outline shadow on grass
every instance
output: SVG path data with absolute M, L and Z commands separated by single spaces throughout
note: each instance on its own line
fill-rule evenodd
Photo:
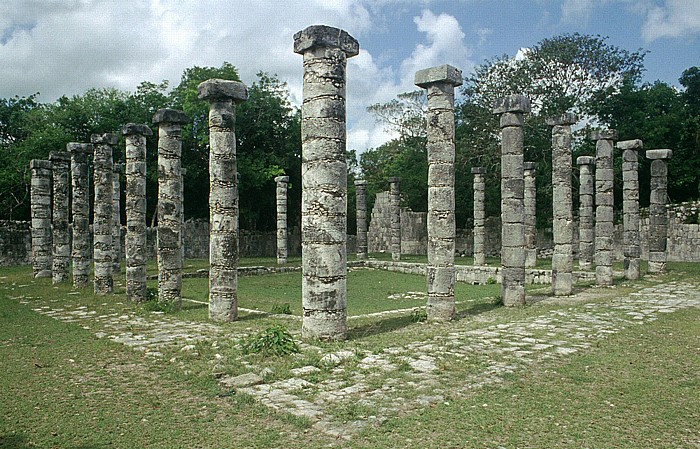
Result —
M 16 434 L 12 435 L 0 435 L 0 448 L 7 449 L 25 449 L 37 447 L 34 442 L 28 441 L 27 437 L 23 434 Z M 78 446 L 71 446 L 75 449 L 98 449 L 106 447 L 105 445 L 82 445 Z
M 353 340 L 389 332 L 415 324 L 415 320 L 413 315 L 403 315 L 383 319 L 348 329 L 348 339 Z M 501 307 L 500 300 L 495 300 L 491 302 L 479 303 L 473 305 L 466 309 L 457 312 L 456 320 L 489 312 L 493 310 Z

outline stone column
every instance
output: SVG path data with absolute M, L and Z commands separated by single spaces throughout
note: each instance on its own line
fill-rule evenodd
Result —
M 236 113 L 235 105 L 248 99 L 247 87 L 242 82 L 216 79 L 211 79 L 199 84 L 199 98 L 207 101 L 210 105 L 209 118 L 210 151 L 209 158 L 210 188 L 209 202 L 210 214 L 210 264 L 209 287 L 209 316 L 211 320 L 223 322 L 236 320 L 238 316 L 237 285 L 237 269 L 239 261 L 239 206 L 235 125 Z
M 537 164 L 534 162 L 523 162 L 524 184 L 524 227 L 525 249 L 525 267 L 530 268 L 536 266 L 537 258 L 536 231 L 536 170 Z
M 656 150 L 646 150 L 646 157 L 651 160 L 651 185 L 649 213 L 649 273 L 663 273 L 666 271 L 668 230 L 667 199 L 667 174 L 668 170 L 667 165 L 672 156 L 672 150 L 668 149 L 660 149 Z
M 182 191 L 181 158 L 182 146 L 181 135 L 182 125 L 189 122 L 189 118 L 184 112 L 167 108 L 158 110 L 153 117 L 153 123 L 158 125 L 158 198 L 157 217 L 158 221 L 157 238 L 158 283 L 158 301 L 165 304 L 170 304 L 178 309 L 181 304 L 182 269 L 183 265 L 182 256 Z
M 613 238 L 614 234 L 613 187 L 614 176 L 613 171 L 613 140 L 617 139 L 617 130 L 602 130 L 592 132 L 591 137 L 596 143 L 595 202 L 596 206 L 595 221 L 595 249 L 596 283 L 600 286 L 611 286 L 613 282 L 613 271 L 612 267 L 614 242 Z
M 428 263 L 426 268 L 428 293 L 427 314 L 429 321 L 445 321 L 452 320 L 456 313 L 454 292 L 455 276 L 454 260 L 456 231 L 455 226 L 455 134 L 454 93 L 455 87 L 462 84 L 462 72 L 449 64 L 420 70 L 415 75 L 415 84 L 427 90 L 428 107 L 427 116 L 428 201 L 427 227 L 428 235 Z
M 52 166 L 51 161 L 34 159 L 30 161 L 31 181 L 30 199 L 31 215 L 32 255 L 33 275 L 36 278 L 52 276 L 52 242 L 51 219 L 51 188 Z
M 113 173 L 112 182 L 113 188 L 112 192 L 113 196 L 113 219 L 114 221 L 112 229 L 113 255 L 113 275 L 118 275 L 121 270 L 121 259 L 122 255 L 121 240 L 121 211 L 120 192 L 121 188 L 120 181 L 120 175 L 123 169 L 121 164 L 115 163 L 113 167 Z
M 473 167 L 470 172 L 474 175 L 473 184 L 474 198 L 473 215 L 473 257 L 475 266 L 481 266 L 485 265 L 485 179 L 486 169 L 483 167 Z
M 393 261 L 400 261 L 401 255 L 401 244 L 400 195 L 400 177 L 389 177 L 390 188 L 389 192 L 390 202 L 390 220 L 391 242 L 391 253 Z
M 356 207 L 357 237 L 357 259 L 362 260 L 367 259 L 368 245 L 367 234 L 368 230 L 367 225 L 367 190 L 367 181 L 363 180 L 355 180 L 356 192 Z
M 146 199 L 146 172 L 147 168 L 146 159 L 147 150 L 146 139 L 153 134 L 150 128 L 145 125 L 131 123 L 122 127 L 122 133 L 126 138 L 126 165 L 125 169 L 126 181 L 126 198 L 125 203 L 126 215 L 125 258 L 126 268 L 126 290 L 128 299 L 134 302 L 142 302 L 147 300 L 147 255 L 146 246 L 147 242 Z
M 640 279 L 640 259 L 641 255 L 640 240 L 639 186 L 638 165 L 638 151 L 643 148 L 643 142 L 639 140 L 619 141 L 616 146 L 623 151 L 622 155 L 623 195 L 623 236 L 624 270 L 626 279 L 635 280 Z
M 501 114 L 500 125 L 502 129 L 501 174 L 501 205 L 502 239 L 501 253 L 502 269 L 502 301 L 505 306 L 516 306 L 525 304 L 525 273 L 524 202 L 524 169 L 523 134 L 524 114 L 530 112 L 530 99 L 524 96 L 516 94 L 500 99 L 495 103 L 493 113 Z
M 93 150 L 93 144 L 72 142 L 67 144 L 67 149 L 71 156 L 72 198 L 71 204 L 72 214 L 72 253 L 73 288 L 84 288 L 88 286 L 90 270 L 90 266 L 92 259 L 92 249 L 90 245 L 90 231 L 89 227 L 90 219 L 89 191 L 88 156 Z
M 553 230 L 554 250 L 552 258 L 552 291 L 555 296 L 562 296 L 571 295 L 573 288 L 573 228 L 572 171 L 571 126 L 578 121 L 574 113 L 566 113 L 561 115 L 548 118 L 546 123 L 552 127 L 552 173 L 553 207 Z
M 49 157 L 52 165 L 53 187 L 53 229 L 52 276 L 52 284 L 57 284 L 69 281 L 70 277 L 70 261 L 71 251 L 69 229 L 69 203 L 70 153 L 61 151 L 51 151 Z
M 579 270 L 591 270 L 593 265 L 594 251 L 594 178 L 595 158 L 590 156 L 579 156 L 576 162 L 580 169 L 579 178 L 580 185 L 579 188 Z
M 277 264 L 287 264 L 288 248 L 288 244 L 287 237 L 288 233 L 287 222 L 287 199 L 289 176 L 280 176 L 275 178 L 276 186 L 277 223 Z
M 113 208 L 113 146 L 118 143 L 117 137 L 109 132 L 104 134 L 92 134 L 91 139 L 94 146 L 94 157 L 93 161 L 94 173 L 93 247 L 94 271 L 94 294 L 103 295 L 113 292 L 113 262 L 114 252 L 113 248 L 112 231 L 114 225 Z
M 294 51 L 304 56 L 304 75 L 302 117 L 302 299 L 303 313 L 302 334 L 304 338 L 317 338 L 327 340 L 342 340 L 346 338 L 347 328 L 347 293 L 346 289 L 347 267 L 346 239 L 347 187 L 346 144 L 346 59 L 359 54 L 359 43 L 343 30 L 321 25 L 308 27 L 294 35 Z

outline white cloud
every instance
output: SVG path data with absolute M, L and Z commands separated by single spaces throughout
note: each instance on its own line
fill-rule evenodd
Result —
M 642 37 L 648 43 L 663 38 L 676 38 L 696 35 L 700 34 L 700 1 L 694 0 L 666 0 L 661 6 L 648 6 L 646 13 L 646 20 L 642 27 Z
M 582 25 L 588 23 L 589 20 L 594 9 L 599 5 L 605 1 L 603 0 L 565 0 L 561 6 L 561 24 L 578 24 Z
M 471 51 L 464 42 L 465 34 L 456 18 L 447 14 L 436 15 L 429 10 L 424 10 L 420 16 L 414 18 L 418 31 L 427 34 L 428 45 L 418 44 L 410 57 L 402 62 L 401 69 L 403 84 L 412 86 L 415 72 L 422 69 L 443 64 L 450 64 L 465 72 L 473 68 L 474 64 L 469 58 Z

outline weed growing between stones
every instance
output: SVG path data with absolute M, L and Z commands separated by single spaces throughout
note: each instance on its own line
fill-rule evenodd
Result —
M 292 315 L 293 313 L 292 312 L 290 303 L 284 303 L 282 304 L 275 304 L 272 306 L 271 313 L 276 314 Z
M 419 309 L 414 309 L 411 315 L 411 320 L 414 322 L 423 322 L 427 321 L 427 312 L 426 310 L 422 308 L 417 308 Z
M 146 294 L 146 300 L 143 304 L 143 308 L 147 311 L 152 312 L 160 312 L 168 314 L 180 310 L 176 303 L 170 302 L 159 301 L 158 292 L 158 287 L 148 287 Z
M 259 354 L 269 355 L 282 356 L 300 352 L 300 348 L 286 327 L 276 324 L 241 342 L 242 350 L 244 354 Z

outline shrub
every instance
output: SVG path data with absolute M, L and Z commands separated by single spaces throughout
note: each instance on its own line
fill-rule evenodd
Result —
M 244 354 L 259 353 L 269 355 L 281 356 L 300 352 L 299 347 L 288 330 L 284 326 L 277 324 L 262 331 L 256 335 L 244 340 L 241 344 L 242 350 Z

